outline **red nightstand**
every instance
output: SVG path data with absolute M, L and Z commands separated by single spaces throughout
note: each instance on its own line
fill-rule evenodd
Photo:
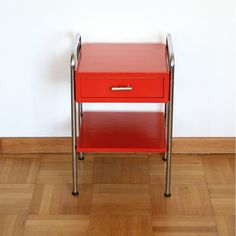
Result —
M 165 196 L 170 196 L 171 159 L 172 141 L 173 93 L 174 79 L 174 57 L 171 36 L 167 35 L 166 44 L 116 44 L 112 43 L 88 44 L 81 44 L 81 38 L 79 34 L 76 35 L 75 49 L 72 54 L 71 59 L 71 95 L 72 139 L 73 181 L 73 194 L 78 195 L 77 170 L 77 152 L 81 161 L 84 157 L 83 152 L 152 152 L 165 153 L 163 160 L 166 160 L 166 187 Z M 165 112 L 83 112 L 82 105 L 83 102 L 122 102 L 165 103 Z

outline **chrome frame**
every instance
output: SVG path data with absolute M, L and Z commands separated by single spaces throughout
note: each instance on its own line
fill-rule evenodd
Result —
M 165 104 L 165 121 L 166 131 L 167 151 L 163 159 L 166 160 L 166 181 L 165 192 L 165 196 L 171 196 L 170 188 L 171 180 L 171 163 L 172 147 L 172 143 L 173 123 L 173 112 L 174 92 L 174 78 L 175 60 L 172 41 L 172 37 L 169 33 L 166 38 L 166 44 L 168 56 L 168 62 L 170 74 L 170 84 L 169 89 L 170 87 L 169 94 L 169 102 Z
M 75 75 L 76 67 L 79 58 L 81 46 L 81 36 L 77 33 L 75 37 L 75 42 L 73 50 L 71 56 L 70 64 L 71 82 L 71 121 L 72 143 L 72 180 L 73 188 L 72 195 L 79 195 L 78 186 L 77 158 L 76 149 L 76 139 L 79 134 L 79 132 L 82 120 L 83 112 L 82 103 L 78 103 L 78 109 L 77 104 L 75 100 Z M 165 123 L 166 133 L 167 151 L 163 160 L 166 160 L 166 177 L 165 196 L 171 196 L 170 190 L 171 176 L 171 163 L 172 147 L 173 113 L 174 86 L 174 78 L 175 60 L 173 48 L 172 39 L 169 33 L 166 38 L 166 44 L 168 56 L 168 63 L 170 74 L 170 79 L 169 102 L 165 104 Z M 82 160 L 84 159 L 82 151 L 79 156 L 79 159 Z
M 75 100 L 75 75 L 76 67 L 78 60 L 81 47 L 81 38 L 80 34 L 77 33 L 75 36 L 75 42 L 72 53 L 71 54 L 70 65 L 71 85 L 71 123 L 72 143 L 72 182 L 73 188 L 72 193 L 73 195 L 77 195 L 79 194 L 78 187 L 78 176 L 77 165 L 76 144 L 76 139 L 79 132 L 77 127 L 80 127 L 81 120 L 80 117 L 81 111 L 82 110 L 78 109 L 79 113 L 78 115 L 79 121 L 77 119 L 77 106 Z M 80 104 L 79 102 L 79 106 L 81 106 Z

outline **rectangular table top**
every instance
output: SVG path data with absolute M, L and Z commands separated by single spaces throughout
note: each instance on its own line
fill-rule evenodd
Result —
M 115 75 L 122 76 L 122 74 L 126 75 L 139 76 L 150 76 L 161 75 L 166 76 L 169 74 L 166 45 L 165 44 L 139 43 L 86 43 L 81 45 L 81 51 L 77 69 L 76 73 L 80 75 L 87 76 L 96 74 L 97 75 Z

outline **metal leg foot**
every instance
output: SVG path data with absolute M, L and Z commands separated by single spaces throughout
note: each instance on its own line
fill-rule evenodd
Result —
M 165 153 L 162 159 L 163 161 L 167 161 L 167 153 Z
M 166 197 L 170 197 L 171 195 L 171 193 L 164 193 L 165 198 Z
M 72 195 L 77 196 L 75 195 L 79 195 L 79 192 L 72 192 Z
M 84 160 L 85 158 L 83 153 L 80 153 L 79 156 L 79 160 Z

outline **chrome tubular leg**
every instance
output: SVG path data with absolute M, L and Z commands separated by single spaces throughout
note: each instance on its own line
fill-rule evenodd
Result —
M 79 120 L 79 103 L 77 102 L 75 103 L 76 111 L 75 117 L 76 119 L 76 137 L 80 136 L 79 135 L 79 127 L 80 129 Z
M 167 133 L 167 147 L 168 153 L 167 151 L 166 170 L 166 184 L 165 193 L 164 195 L 168 197 L 171 196 L 170 188 L 171 180 L 171 165 L 172 145 L 172 139 L 173 119 L 173 108 L 174 88 L 174 76 L 175 60 L 172 42 L 171 36 L 172 35 L 168 34 L 166 39 L 166 43 L 168 55 L 168 61 L 170 72 L 170 76 L 169 95 L 169 103 L 167 109 L 168 110 L 167 115 L 166 125 Z
M 78 116 L 79 130 L 80 130 L 81 125 L 82 121 L 83 111 L 82 107 L 82 103 L 79 103 L 79 112 Z M 80 152 L 79 155 L 79 160 L 84 160 L 85 158 L 84 157 L 84 153 Z
M 168 150 L 167 154 L 166 169 L 166 183 L 165 196 L 171 196 L 170 188 L 171 176 L 171 164 L 172 146 L 172 138 L 173 120 L 173 100 L 174 90 L 173 92 L 174 84 L 174 68 L 171 69 L 170 89 L 170 101 L 168 107 L 168 132 L 167 139 L 168 137 L 167 144 Z
M 78 183 L 77 166 L 76 147 L 76 136 L 77 132 L 76 121 L 76 112 L 75 93 L 74 79 L 75 67 L 75 60 L 73 55 L 71 58 L 71 100 L 71 123 L 72 141 L 72 180 L 73 188 L 72 193 L 73 195 L 77 195 L 79 194 L 78 189 Z
M 171 174 L 171 162 L 172 146 L 172 138 L 170 132 L 171 127 L 170 129 L 171 118 L 169 117 L 168 129 L 167 152 L 166 154 L 165 152 L 166 168 L 166 183 L 165 192 L 165 196 L 169 196 L 171 195 L 170 190 Z M 171 104 L 169 104 L 169 107 L 171 107 Z M 168 113 L 170 114 L 170 108 Z
M 169 112 L 168 107 L 169 103 L 165 103 L 165 114 L 164 112 L 165 116 L 165 128 L 166 134 L 165 132 L 166 141 L 166 145 L 168 142 L 168 121 L 169 115 L 168 110 Z M 167 160 L 168 152 L 165 152 L 164 155 L 165 156 L 161 159 L 164 161 L 165 161 Z

